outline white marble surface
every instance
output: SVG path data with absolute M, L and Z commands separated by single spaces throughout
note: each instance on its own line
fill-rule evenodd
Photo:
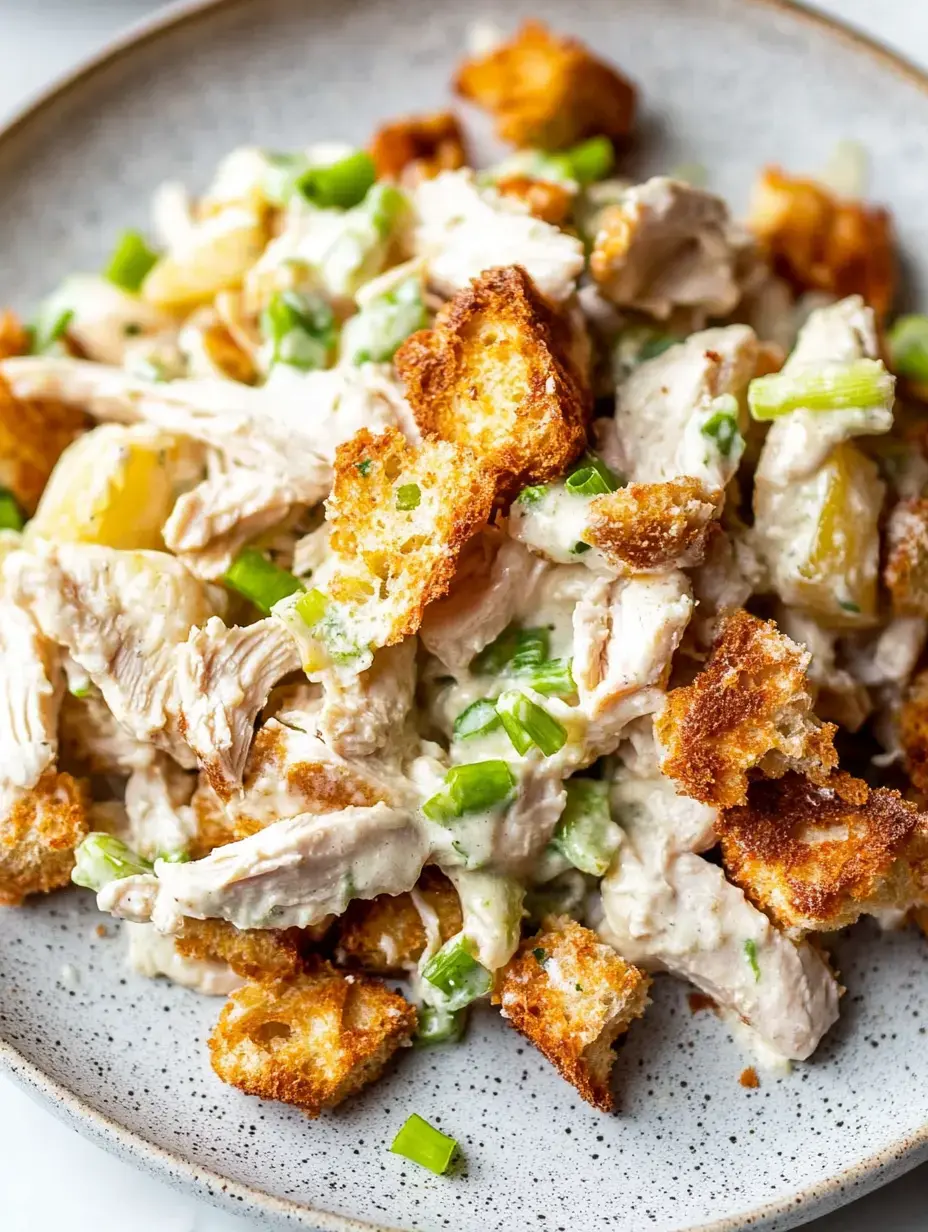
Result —
M 264 1232 L 258 1224 L 221 1213 L 186 1197 L 116 1161 L 57 1122 L 8 1082 L 0 1077 L 0 1232 L 138 1232 Z M 0 122 L 39 89 L 100 45 L 112 33 L 160 6 L 145 0 L 0 0 Z M 808 1225 L 812 1232 L 928 1232 L 928 1165 L 846 1209 Z M 923 0 L 820 0 L 819 7 L 855 23 L 928 67 L 928 4 Z

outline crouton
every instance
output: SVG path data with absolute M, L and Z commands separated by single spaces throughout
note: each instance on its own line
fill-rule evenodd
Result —
M 16 398 L 4 378 L 0 375 L 0 485 L 12 493 L 28 516 L 34 514 L 40 496 L 61 453 L 80 433 L 90 426 L 90 420 L 81 409 L 58 402 Z
M 569 146 L 586 137 L 602 134 L 615 140 L 624 139 L 632 129 L 636 106 L 636 88 L 615 70 L 594 57 L 579 41 L 554 35 L 542 22 L 526 21 L 515 36 L 482 56 L 463 62 L 453 83 L 457 93 L 494 115 L 498 137 L 517 146 L 554 150 Z
M 409 1041 L 416 1027 L 416 1011 L 398 994 L 388 991 L 381 982 L 366 977 L 340 974 L 326 962 L 316 961 L 309 969 L 286 980 L 248 983 L 231 995 L 209 1040 L 212 1067 L 220 1078 L 248 1094 L 294 1104 L 314 1118 L 377 1079 L 393 1053 Z
M 0 314 L 0 359 L 4 359 L 28 354 L 31 348 L 29 333 L 26 329 L 17 315 L 10 310 L 2 310 Z
M 226 963 L 236 973 L 247 979 L 258 980 L 263 978 L 284 979 L 297 975 L 303 970 L 309 950 L 315 939 L 324 937 L 326 930 L 319 932 L 294 928 L 283 930 L 240 930 L 225 920 L 184 918 L 182 931 L 175 939 L 176 951 L 184 957 Z
M 424 178 L 431 178 L 444 170 L 455 170 L 466 165 L 468 160 L 463 131 L 457 118 L 451 112 L 440 112 L 425 115 L 406 117 L 385 124 L 376 131 L 370 147 L 378 178 L 402 179 L 406 183 L 414 183 Z
M 718 489 L 711 489 L 698 478 L 680 477 L 663 483 L 633 484 L 592 500 L 584 540 L 598 548 L 613 567 L 640 572 L 657 572 L 694 566 L 702 563 L 710 530 L 719 512 L 723 493 Z
M 495 470 L 501 494 L 511 496 L 528 484 L 550 481 L 560 475 L 584 447 L 587 406 L 582 383 L 570 358 L 566 322 L 549 307 L 521 266 L 488 269 L 441 309 L 432 328 L 412 335 L 397 352 L 395 362 L 417 422 L 424 435 L 469 445 Z
M 493 996 L 504 1017 L 540 1051 L 588 1103 L 606 1112 L 615 1106 L 609 1080 L 615 1059 L 613 1044 L 648 1005 L 649 977 L 623 960 L 611 947 L 601 942 L 596 934 L 564 916 L 547 918 L 541 931 L 523 942 L 515 956 L 500 973 Z
M 241 837 L 219 798 L 207 780 L 205 775 L 201 774 L 196 788 L 190 801 L 190 805 L 196 824 L 196 830 L 188 851 L 193 859 L 199 859 L 207 855 L 216 848 L 235 841 Z
M 45 893 L 68 884 L 74 863 L 74 850 L 88 832 L 89 795 L 85 783 L 67 774 L 48 770 L 33 788 L 20 794 L 0 823 L 0 906 L 17 906 L 30 894 Z
M 842 201 L 813 180 L 791 177 L 776 167 L 765 168 L 755 185 L 748 223 L 766 251 L 776 271 L 799 292 L 814 290 L 827 292 L 839 299 L 857 293 L 882 317 L 892 305 L 896 290 L 897 268 L 892 220 L 888 211 L 855 201 Z
M 391 974 L 411 970 L 421 957 L 429 940 L 423 917 L 429 919 L 440 945 L 462 930 L 462 915 L 458 894 L 449 880 L 437 868 L 426 866 L 413 892 L 395 896 L 381 895 L 371 900 L 354 900 L 339 921 L 338 960 L 348 965 L 358 966 L 373 974 Z
M 899 740 L 904 753 L 905 768 L 913 784 L 920 792 L 928 794 L 928 670 L 923 670 L 913 678 L 899 713 Z
M 729 877 L 782 930 L 797 940 L 809 931 L 832 931 L 852 924 L 860 915 L 888 908 L 908 909 L 921 895 L 916 874 L 917 862 L 928 857 L 928 818 L 896 791 L 883 788 L 872 790 L 863 781 L 838 771 L 822 784 L 816 784 L 791 771 L 778 780 L 757 780 L 750 785 L 746 805 L 722 811 L 718 822 L 724 866 Z
M 724 620 L 706 666 L 689 685 L 670 691 L 663 712 L 655 719 L 655 731 L 662 748 L 662 772 L 674 780 L 681 792 L 704 803 L 730 809 L 747 801 L 748 770 L 755 768 L 774 778 L 793 768 L 817 780 L 838 764 L 832 741 L 837 728 L 832 724 L 820 724 L 811 712 L 812 698 L 805 675 L 811 659 L 809 652 L 781 633 L 773 621 L 762 621 L 739 609 Z
M 508 175 L 497 180 L 495 186 L 497 191 L 501 196 L 521 201 L 534 217 L 555 226 L 563 226 L 569 219 L 573 208 L 574 194 L 561 184 L 524 175 Z
M 327 584 L 327 595 L 340 604 L 363 606 L 365 626 L 373 630 L 372 646 L 393 645 L 418 630 L 426 604 L 446 594 L 455 572 L 458 555 L 468 539 L 487 523 L 495 493 L 491 475 L 480 459 L 463 445 L 434 440 L 413 448 L 398 430 L 389 427 L 379 434 L 365 428 L 337 448 L 332 492 L 326 504 L 326 518 L 332 528 L 329 543 L 337 559 L 336 571 Z
M 897 503 L 889 516 L 886 529 L 885 546 L 886 557 L 883 572 L 883 581 L 890 594 L 894 613 L 904 616 L 928 616 L 928 499 L 914 498 Z

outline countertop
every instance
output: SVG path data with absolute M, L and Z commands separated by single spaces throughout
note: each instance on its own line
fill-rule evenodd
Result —
M 128 1227 L 134 1232 L 264 1232 L 258 1224 L 219 1212 L 121 1164 L 65 1127 L 0 1076 L 0 1231 L 8 1232 L 121 1232 Z M 111 34 L 162 6 L 147 0 L 0 0 L 0 122 L 33 94 L 105 42 Z M 897 1182 L 832 1215 L 807 1225 L 809 1232 L 924 1232 L 928 1229 L 928 1168 L 927 1164 Z M 928 5 L 918 0 L 822 0 L 817 7 L 850 21 L 928 67 Z

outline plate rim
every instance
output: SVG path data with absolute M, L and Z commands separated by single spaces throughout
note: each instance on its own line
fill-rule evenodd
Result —
M 32 1061 L 0 1035 L 0 1071 L 82 1136 L 89 1137 L 106 1151 L 177 1188 L 193 1190 L 199 1197 L 240 1216 L 261 1215 L 319 1232 L 404 1232 L 399 1226 L 373 1223 L 327 1212 L 295 1200 L 277 1198 L 254 1186 L 239 1183 L 157 1144 L 106 1115 Z M 738 1232 L 750 1225 L 759 1232 L 785 1215 L 793 1228 L 872 1192 L 928 1160 L 928 1116 L 921 1128 L 845 1169 L 786 1198 L 777 1199 L 721 1219 L 690 1225 L 684 1232 Z M 153 14 L 134 21 L 26 100 L 0 124 L 0 147 L 7 147 L 26 126 L 111 65 L 134 54 L 137 49 L 188 24 L 209 19 L 216 11 L 238 7 L 257 0 L 175 0 Z M 794 21 L 811 25 L 855 52 L 877 62 L 883 70 L 902 77 L 928 96 L 928 70 L 841 18 L 808 7 L 802 0 L 749 0 L 754 7 L 780 13 Z

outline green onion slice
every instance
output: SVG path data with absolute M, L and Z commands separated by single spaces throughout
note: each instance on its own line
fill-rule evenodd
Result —
M 584 186 L 607 177 L 614 167 L 615 159 L 614 147 L 609 139 L 603 136 L 596 136 L 583 141 L 567 150 L 557 157 L 563 160 L 570 178 Z
M 548 658 L 550 639 L 549 631 L 544 628 L 530 628 L 519 631 L 517 647 L 509 663 L 509 670 L 520 675 L 535 669 Z
M 928 383 L 928 315 L 912 314 L 899 317 L 888 332 L 887 338 L 893 371 L 909 380 L 921 383 Z
M 329 601 L 326 595 L 317 588 L 312 588 L 299 598 L 295 604 L 295 609 L 305 624 L 312 630 L 320 623 L 329 605 Z
M 792 373 L 783 372 L 753 379 L 748 388 L 748 403 L 752 417 L 759 421 L 772 420 L 799 409 L 816 412 L 885 406 L 891 405 L 894 389 L 894 379 L 880 360 L 860 359 L 844 363 L 825 363 Z
M 393 185 L 385 183 L 376 183 L 367 194 L 363 202 L 363 208 L 370 217 L 375 229 L 382 239 L 386 239 L 407 207 L 407 198 L 400 189 Z
M 447 1170 L 458 1146 L 456 1140 L 442 1133 L 416 1114 L 412 1114 L 403 1125 L 392 1143 L 390 1150 L 428 1169 L 439 1176 Z
M 549 637 L 546 629 L 522 629 L 516 625 L 510 625 L 475 657 L 470 666 L 471 672 L 482 675 L 498 675 L 508 668 L 515 670 L 526 670 L 537 665 L 547 658 Z M 514 668 L 517 661 L 522 666 L 518 669 Z
M 468 813 L 483 812 L 496 806 L 508 798 L 517 782 L 508 764 L 501 760 L 488 760 L 452 767 L 446 774 L 444 787 L 423 803 L 422 811 L 429 819 L 437 821 L 447 821 Z
M 520 493 L 517 499 L 517 502 L 529 507 L 539 504 L 544 499 L 549 489 L 544 485 L 535 485 L 524 488 Z
M 743 946 L 746 958 L 754 976 L 756 982 L 760 982 L 761 974 L 757 953 L 757 947 L 756 943 L 752 938 L 745 941 Z
M 412 511 L 419 507 L 421 500 L 421 490 L 418 484 L 414 483 L 400 485 L 396 492 L 395 506 L 398 511 Z
M 376 169 L 372 158 L 366 151 L 358 150 L 326 166 L 316 166 L 310 167 L 297 176 L 294 183 L 296 189 L 306 201 L 320 208 L 348 209 L 362 202 L 376 181 Z
M 69 308 L 51 310 L 47 308 L 40 310 L 30 329 L 32 354 L 40 355 L 49 353 L 65 334 L 75 315 L 74 310 Z
M 135 230 L 126 230 L 120 236 L 115 249 L 104 271 L 104 276 L 113 284 L 131 293 L 138 292 L 146 276 L 158 259 L 157 254 L 149 248 L 143 236 Z
M 98 892 L 109 882 L 152 871 L 152 864 L 135 853 L 120 838 L 101 832 L 89 833 L 75 851 L 75 866 L 71 875 L 72 883 Z
M 592 496 L 605 494 L 616 490 L 622 485 L 619 478 L 598 456 L 587 454 L 583 460 L 582 464 L 567 476 L 566 489 L 576 495 Z
M 546 660 L 538 664 L 531 672 L 527 673 L 527 682 L 534 691 L 547 696 L 568 697 L 576 693 L 576 685 L 572 675 L 572 660 L 565 658 Z
M 481 699 L 473 703 L 458 715 L 454 722 L 453 729 L 454 736 L 459 739 L 467 739 L 488 734 L 497 729 L 501 726 L 501 720 L 498 714 L 494 703 L 487 699 Z
M 550 844 L 582 872 L 599 877 L 605 875 L 621 842 L 621 831 L 612 819 L 608 798 L 608 784 L 596 780 L 575 778 L 566 782 L 567 802 Z
M 738 427 L 739 408 L 737 400 L 732 394 L 725 394 L 714 399 L 710 407 L 711 412 L 709 417 L 702 425 L 700 430 L 703 435 L 715 441 L 718 451 L 725 458 L 729 458 L 734 453 L 740 453 L 743 448 L 743 439 Z
M 291 573 L 277 566 L 257 549 L 249 547 L 242 550 L 236 557 L 223 579 L 226 584 L 248 599 L 267 616 L 278 601 L 304 588 L 303 583 Z
M 394 290 L 372 300 L 357 314 L 346 322 L 343 334 L 343 348 L 349 362 L 354 365 L 370 362 L 379 363 L 389 362 L 399 347 L 410 334 L 427 327 L 429 320 L 419 278 L 409 278 L 397 286 Z
M 0 488 L 0 529 L 7 530 L 22 531 L 25 522 L 22 511 L 14 495 L 7 488 Z
M 492 985 L 492 974 L 474 958 L 474 943 L 466 936 L 460 935 L 447 942 L 425 965 L 422 971 L 422 977 L 442 994 L 443 1007 L 451 1011 L 462 1009 L 475 1000 L 488 994 Z
M 328 364 L 335 346 L 337 333 L 333 312 L 328 304 L 318 296 L 303 294 L 293 291 L 283 291 L 275 294 L 262 314 L 260 322 L 262 333 L 272 344 L 272 363 L 284 363 L 304 371 L 324 368 Z
M 429 1047 L 434 1045 L 459 1042 L 463 1035 L 466 1023 L 466 1008 L 454 1011 L 422 1004 L 417 1010 L 418 1026 L 414 1043 L 416 1047 Z
M 563 747 L 567 739 L 567 732 L 563 725 L 543 708 L 520 691 L 512 690 L 502 694 L 497 702 L 497 709 L 507 734 L 519 754 L 524 755 L 532 745 L 537 746 L 545 756 L 552 756 Z

